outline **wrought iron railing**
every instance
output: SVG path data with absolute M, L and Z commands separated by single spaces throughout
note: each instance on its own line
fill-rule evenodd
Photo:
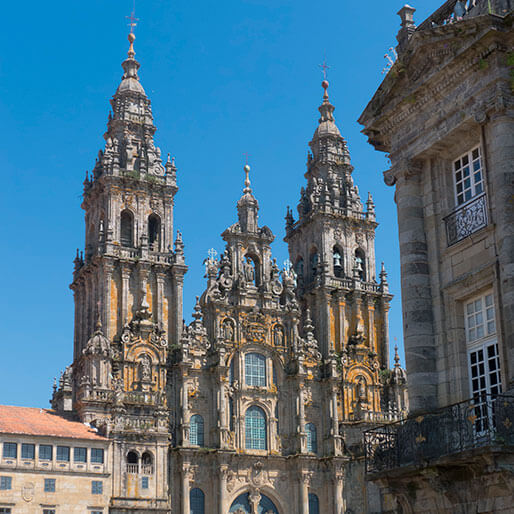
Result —
M 373 429 L 364 433 L 364 439 L 367 473 L 375 473 L 407 466 L 421 466 L 441 457 L 456 454 L 464 451 L 487 446 L 514 446 L 514 396 L 500 395 L 493 397 L 489 395 L 482 395 L 477 398 L 458 403 L 436 411 Z
M 444 218 L 446 226 L 447 240 L 448 247 L 458 242 L 488 225 L 486 193 L 482 193 L 471 201 L 460 207 L 448 216 Z

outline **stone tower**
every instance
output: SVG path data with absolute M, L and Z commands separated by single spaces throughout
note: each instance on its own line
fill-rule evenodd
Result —
M 101 428 L 114 440 L 114 457 L 113 512 L 125 512 L 127 508 L 144 509 L 151 503 L 155 512 L 168 512 L 168 424 L 167 373 L 168 347 L 179 342 L 182 325 L 182 286 L 185 271 L 182 240 L 179 233 L 172 252 L 173 224 L 173 203 L 176 192 L 176 168 L 170 158 L 163 166 L 159 149 L 154 144 L 155 129 L 150 103 L 137 74 L 139 67 L 133 47 L 135 36 L 130 33 L 128 57 L 122 64 L 124 72 L 121 82 L 111 102 L 112 112 L 109 116 L 104 151 L 100 150 L 92 175 L 86 174 L 82 207 L 85 211 L 85 255 L 77 255 L 71 288 L 74 292 L 75 310 L 73 381 L 73 405 L 80 418 Z
M 321 82 L 324 92 L 320 112 L 319 124 L 310 143 L 306 175 L 308 187 L 302 188 L 298 211 L 299 218 L 296 222 L 288 207 L 286 219 L 286 240 L 298 281 L 298 296 L 303 310 L 310 309 L 323 359 L 336 354 L 340 361 L 342 373 L 342 389 L 341 420 L 374 419 L 384 408 L 378 371 L 388 368 L 389 356 L 388 331 L 388 313 L 391 296 L 388 291 L 387 276 L 383 267 L 379 275 L 380 283 L 376 282 L 374 238 L 376 226 L 374 203 L 369 193 L 364 212 L 357 187 L 352 178 L 353 168 L 346 142 L 341 135 L 333 116 L 334 107 L 328 97 L 328 81 Z

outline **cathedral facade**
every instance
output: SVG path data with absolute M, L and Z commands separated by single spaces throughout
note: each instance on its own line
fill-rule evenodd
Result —
M 71 288 L 75 299 L 74 357 L 54 391 L 52 408 L 89 424 L 111 443 L 112 492 L 108 512 L 288 514 L 366 512 L 375 499 L 364 483 L 361 437 L 366 428 L 400 419 L 408 409 L 405 374 L 398 362 L 389 370 L 388 313 L 391 297 L 384 268 L 376 276 L 374 235 L 377 224 L 371 194 L 363 206 L 354 181 L 348 148 L 336 125 L 325 82 L 319 122 L 310 145 L 305 186 L 301 189 L 297 215 L 287 208 L 285 237 L 291 261 L 281 270 L 272 255 L 273 232 L 258 222 L 259 205 L 250 183 L 250 166 L 244 166 L 245 180 L 234 223 L 221 234 L 226 248 L 218 258 L 212 251 L 206 261 L 206 289 L 197 299 L 190 325 L 183 323 L 182 292 L 186 267 L 181 233 L 174 231 L 173 203 L 177 190 L 175 162 L 169 158 L 164 163 L 154 141 L 155 129 L 150 102 L 140 82 L 131 33 L 128 57 L 123 63 L 124 76 L 111 102 L 104 149 L 99 152 L 92 174 L 85 177 L 83 201 L 86 229 L 84 252 L 77 252 Z

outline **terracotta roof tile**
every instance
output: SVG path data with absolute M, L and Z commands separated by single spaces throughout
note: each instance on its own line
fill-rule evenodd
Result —
M 51 409 L 45 409 L 0 405 L 0 433 L 19 434 L 73 438 L 82 439 L 105 440 L 107 439 L 97 434 L 95 430 L 80 422 L 70 421 L 64 418 Z

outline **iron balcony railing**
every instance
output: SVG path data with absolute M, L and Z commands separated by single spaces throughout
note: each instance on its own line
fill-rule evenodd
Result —
M 488 225 L 486 193 L 483 193 L 461 207 L 460 207 L 448 216 L 444 218 L 446 226 L 447 240 L 448 247 L 458 242 Z
M 408 466 L 422 466 L 442 457 L 486 446 L 514 446 L 514 396 L 502 395 L 493 396 L 484 394 L 476 398 L 452 405 L 436 411 L 373 429 L 364 433 L 366 472 L 371 474 Z

